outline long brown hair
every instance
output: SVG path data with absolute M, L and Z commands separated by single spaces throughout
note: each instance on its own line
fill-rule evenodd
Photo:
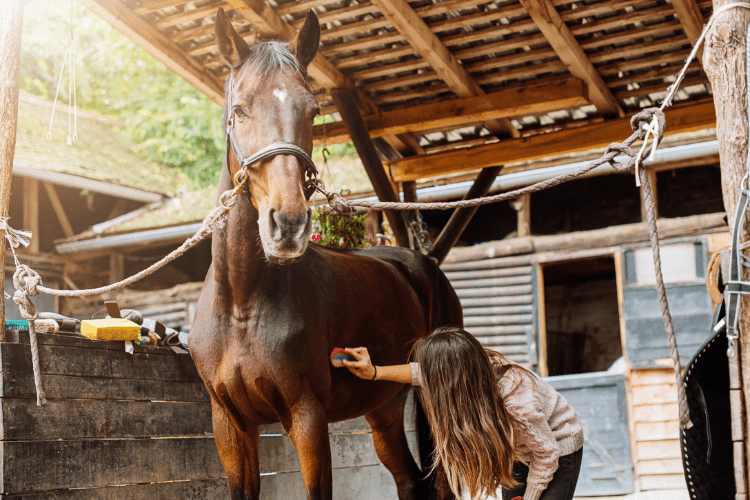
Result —
M 514 419 L 506 410 L 497 387 L 497 382 L 488 354 L 478 340 L 466 331 L 456 327 L 437 328 L 430 336 L 417 340 L 412 350 L 412 359 L 420 365 L 422 379 L 420 397 L 435 443 L 435 458 L 432 471 L 441 463 L 451 489 L 458 498 L 467 493 L 472 500 L 493 495 L 499 487 L 511 487 L 518 484 L 511 474 L 516 456 L 514 450 Z

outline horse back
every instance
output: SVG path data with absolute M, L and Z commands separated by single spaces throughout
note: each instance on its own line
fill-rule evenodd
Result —
M 410 284 L 423 303 L 429 307 L 430 325 L 430 330 L 443 326 L 463 326 L 462 308 L 455 292 L 449 281 L 437 264 L 435 260 L 419 253 L 405 248 L 384 246 L 376 246 L 362 252 L 364 254 L 390 264 L 397 269 Z

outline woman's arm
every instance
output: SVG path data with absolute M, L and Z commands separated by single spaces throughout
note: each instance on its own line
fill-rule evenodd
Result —
M 343 360 L 343 364 L 351 372 L 358 377 L 367 380 L 381 380 L 397 382 L 405 384 L 409 384 L 413 381 L 410 364 L 381 366 L 374 366 L 371 361 L 367 348 L 361 347 L 357 348 L 347 348 L 346 350 L 356 358 L 356 361 Z

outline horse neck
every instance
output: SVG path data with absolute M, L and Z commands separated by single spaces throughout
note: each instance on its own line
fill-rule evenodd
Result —
M 251 291 L 250 285 L 257 279 L 261 271 L 268 267 L 264 262 L 258 224 L 258 214 L 251 206 L 250 202 L 243 192 L 236 197 L 236 204 L 229 211 L 226 228 L 213 236 L 212 243 L 212 259 L 215 281 L 221 288 L 228 285 L 231 295 L 245 295 Z M 219 188 L 219 195 L 224 192 L 233 188 L 232 177 L 225 160 Z

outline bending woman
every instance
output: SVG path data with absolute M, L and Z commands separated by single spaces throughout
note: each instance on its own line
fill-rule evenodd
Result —
M 484 348 L 475 337 L 461 329 L 452 327 L 438 329 L 429 336 L 418 340 L 413 347 L 410 365 L 374 366 L 365 347 L 347 349 L 357 360 L 343 363 L 354 374 L 363 379 L 392 381 L 422 386 L 419 395 L 435 441 L 436 457 L 433 468 L 441 464 L 454 494 L 461 499 L 465 495 L 474 500 L 493 495 L 500 486 L 503 490 L 503 500 L 522 496 L 523 500 L 571 500 L 573 496 L 581 465 L 583 439 L 583 429 L 575 411 L 560 394 L 535 374 L 508 360 L 500 354 Z

